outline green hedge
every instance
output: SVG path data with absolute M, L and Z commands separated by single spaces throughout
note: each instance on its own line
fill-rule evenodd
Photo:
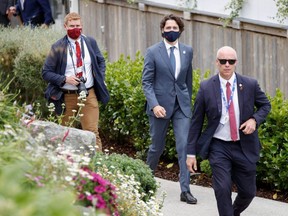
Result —
M 44 90 L 47 84 L 42 78 L 41 73 L 44 62 L 52 44 L 57 40 L 62 37 L 65 33 L 61 31 L 57 31 L 52 29 L 43 29 L 39 28 L 31 29 L 30 27 L 16 28 L 6 28 L 0 27 L 0 81 L 2 82 L 8 78 L 14 78 L 13 84 L 10 87 L 9 93 L 20 93 L 17 98 L 18 102 L 29 104 L 38 101 L 44 107 L 46 103 L 44 99 Z
M 272 108 L 267 118 L 265 123 L 259 128 L 259 135 L 262 145 L 263 149 L 261 150 L 260 159 L 258 166 L 257 175 L 257 180 L 263 183 L 267 183 L 273 188 L 281 190 L 288 190 L 288 128 L 288 101 L 284 99 L 283 92 L 282 94 L 278 88 L 276 94 L 273 98 L 270 98 Z

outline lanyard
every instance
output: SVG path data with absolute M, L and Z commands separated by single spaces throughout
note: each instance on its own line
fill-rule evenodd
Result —
M 220 85 L 220 87 L 222 98 L 224 102 L 227 112 L 228 112 L 230 106 L 233 99 L 234 91 L 235 91 L 236 81 L 236 76 L 233 82 L 232 90 L 231 95 L 229 99 L 229 101 L 227 101 L 223 90 L 222 85 Z M 229 87 L 230 89 L 230 86 Z
M 74 70 L 75 75 L 77 75 L 75 64 L 73 58 L 73 53 L 74 51 L 76 57 L 76 52 L 75 48 L 71 42 L 67 39 L 69 46 L 69 53 L 71 57 Z M 86 74 L 86 70 L 84 58 L 85 58 L 85 53 L 84 46 L 82 38 L 82 35 L 80 39 L 81 47 L 81 56 L 83 64 L 82 66 L 84 70 L 84 74 Z

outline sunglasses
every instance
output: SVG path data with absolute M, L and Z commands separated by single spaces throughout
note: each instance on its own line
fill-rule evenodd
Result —
M 227 60 L 230 65 L 234 65 L 236 61 L 236 59 L 218 59 L 218 61 L 219 61 L 221 65 L 225 65 L 227 62 Z

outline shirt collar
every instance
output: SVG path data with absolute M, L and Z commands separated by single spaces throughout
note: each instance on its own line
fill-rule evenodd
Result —
M 179 46 L 178 39 L 176 43 L 176 44 L 172 46 L 173 45 L 168 44 L 165 40 L 163 40 L 166 48 L 166 50 L 168 50 L 172 47 L 174 46 L 175 48 L 179 50 Z
M 226 80 L 219 75 L 221 74 L 218 74 L 220 82 L 222 86 L 226 86 L 227 81 L 231 84 L 233 83 L 235 78 L 236 78 L 235 72 L 234 71 L 230 79 L 229 80 Z
M 80 41 L 81 37 L 77 40 L 75 40 L 71 38 L 68 36 L 67 36 L 69 43 L 72 43 L 70 44 L 75 45 L 75 42 L 78 41 L 80 45 Z

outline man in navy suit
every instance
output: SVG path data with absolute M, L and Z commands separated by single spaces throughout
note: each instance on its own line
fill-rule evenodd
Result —
M 64 20 L 64 26 L 67 33 L 64 37 L 52 45 L 50 52 L 47 57 L 42 72 L 42 76 L 49 84 L 45 92 L 45 96 L 49 102 L 55 103 L 56 113 L 60 115 L 64 112 L 64 116 L 61 123 L 66 126 L 70 122 L 69 118 L 74 115 L 73 110 L 79 111 L 78 100 L 79 94 L 82 98 L 82 91 L 86 94 L 85 106 L 81 110 L 82 117 L 80 119 L 82 129 L 91 131 L 96 134 L 96 142 L 100 151 L 102 146 L 98 130 L 99 112 L 98 100 L 105 104 L 109 101 L 109 94 L 105 82 L 105 60 L 100 51 L 96 42 L 93 38 L 86 36 L 82 34 L 82 24 L 81 17 L 76 13 L 72 12 L 72 13 L 67 14 Z M 65 103 L 65 110 L 62 110 L 62 103 Z M 79 55 L 77 55 L 77 45 L 79 49 Z
M 10 8 L 11 11 L 20 16 L 24 25 L 30 25 L 33 27 L 39 26 L 43 27 L 47 27 L 50 25 L 55 23 L 53 18 L 52 15 L 51 8 L 49 0 L 18 0 L 16 5 L 15 6 Z
M 177 41 L 184 29 L 184 24 L 180 17 L 171 14 L 164 17 L 160 23 L 160 29 L 164 40 L 148 48 L 145 56 L 142 80 L 143 89 L 147 100 L 146 109 L 149 119 L 152 142 L 148 150 L 147 163 L 154 172 L 165 147 L 165 139 L 170 122 L 172 122 L 176 141 L 176 147 L 180 171 L 180 185 L 181 189 L 180 200 L 192 204 L 196 204 L 197 200 L 190 192 L 190 175 L 186 165 L 186 159 L 187 139 L 190 123 L 190 119 L 192 115 L 191 105 L 192 85 L 192 64 L 193 52 L 192 47 L 183 44 Z
M 237 216 L 249 206 L 256 193 L 256 163 L 259 158 L 259 153 L 261 146 L 259 141 L 257 129 L 264 120 L 270 111 L 271 107 L 270 103 L 264 92 L 260 88 L 256 80 L 239 74 L 235 72 L 237 60 L 237 55 L 235 50 L 227 45 L 218 50 L 216 62 L 219 72 L 218 74 L 205 81 L 201 82 L 194 106 L 194 110 L 189 133 L 187 153 L 187 166 L 191 173 L 197 171 L 197 163 L 195 155 L 198 154 L 203 159 L 208 158 L 211 166 L 213 177 L 213 187 L 217 203 L 218 211 L 220 216 Z M 232 205 L 231 190 L 233 183 L 236 185 L 238 194 Z M 205 116 L 207 119 L 207 127 L 202 131 Z M 227 99 L 226 93 L 229 95 Z

